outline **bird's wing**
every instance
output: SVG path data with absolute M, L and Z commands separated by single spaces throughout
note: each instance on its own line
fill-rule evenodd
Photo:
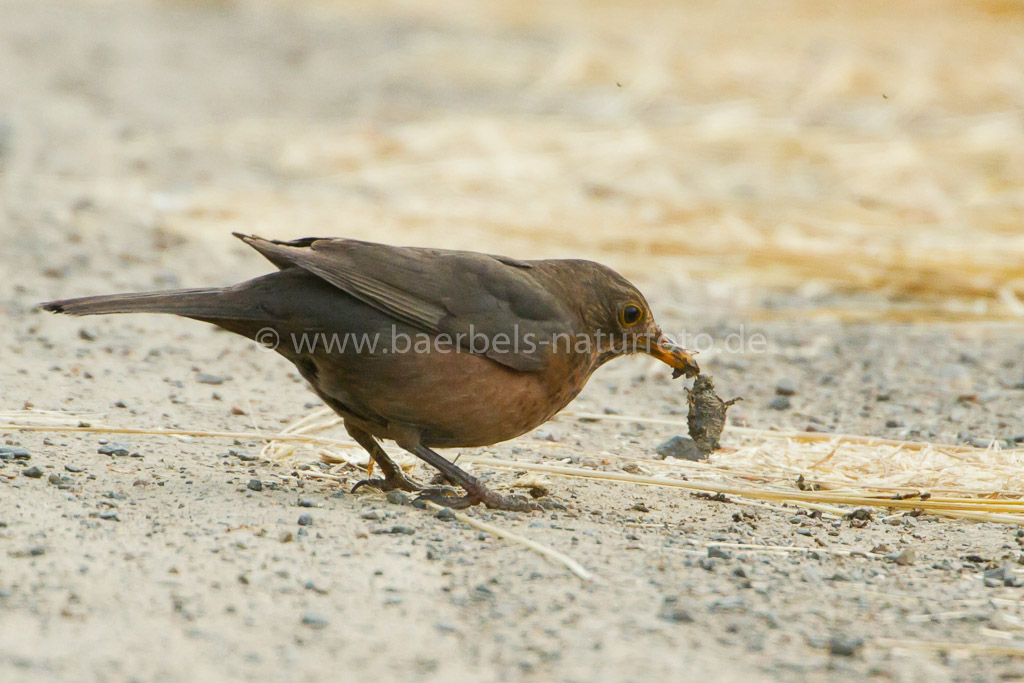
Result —
M 288 242 L 271 241 L 252 236 L 237 236 L 281 268 L 286 262 L 314 274 L 352 296 L 402 322 L 435 335 L 447 334 L 449 348 L 477 353 L 518 371 L 539 371 L 546 366 L 558 334 L 572 333 L 571 317 L 559 300 L 536 282 L 529 274 L 531 267 L 528 262 L 470 252 L 399 247 L 347 239 L 305 239 Z

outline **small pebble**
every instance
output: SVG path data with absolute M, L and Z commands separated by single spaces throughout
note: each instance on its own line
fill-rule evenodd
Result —
M 698 449 L 692 438 L 685 436 L 674 436 L 656 447 L 656 454 L 662 458 L 671 457 L 684 460 L 695 461 L 701 461 L 706 459 L 706 455 Z
M 449 508 L 445 507 L 437 511 L 434 515 L 434 517 L 440 520 L 445 521 L 451 521 L 455 519 L 454 512 Z
M 221 385 L 225 380 L 225 378 L 216 375 L 201 373 L 196 376 L 197 382 L 210 385 Z
M 309 526 L 313 524 L 313 516 L 309 513 L 304 513 L 298 517 L 298 526 Z
M 386 498 L 389 503 L 400 505 L 408 505 L 410 501 L 409 496 L 401 490 L 393 490 L 386 493 Z
M 99 513 L 99 519 L 109 521 L 120 521 L 117 512 L 110 510 Z
M 797 386 L 795 381 L 789 378 L 783 378 L 778 380 L 775 386 L 775 391 L 778 396 L 791 396 L 796 394 Z
M 788 410 L 791 406 L 791 402 L 787 395 L 779 395 L 772 399 L 768 404 L 768 408 L 781 411 L 784 410 Z
M 864 644 L 863 638 L 853 638 L 842 636 L 834 636 L 828 640 L 828 650 L 831 655 L 836 656 L 850 657 L 854 656 L 860 651 Z
M 79 473 L 84 472 L 84 467 L 76 465 L 70 464 L 65 464 L 65 470 L 72 473 Z
M 693 602 L 683 602 L 673 596 L 667 596 L 663 600 L 659 614 L 660 619 L 674 623 L 692 623 L 694 620 L 693 614 L 694 608 Z
M 278 535 L 278 540 L 282 543 L 288 543 L 294 541 L 294 534 L 290 531 L 283 531 Z
M 263 490 L 263 485 L 260 479 L 251 479 L 247 484 L 247 489 L 258 492 Z
M 109 455 L 123 457 L 128 456 L 131 450 L 129 446 L 125 444 L 117 442 L 113 442 L 101 446 L 98 450 L 99 454 Z
M 1018 578 L 1017 574 L 1011 563 L 1006 563 L 1001 566 L 984 572 L 984 585 L 987 587 L 997 587 L 1001 586 L 1012 587 L 1019 587 L 1024 585 L 1024 580 Z
M 903 566 L 910 566 L 914 564 L 916 560 L 916 551 L 912 548 L 906 548 L 894 558 L 894 562 L 898 565 Z
M 41 478 L 43 474 L 43 470 L 37 466 L 33 466 L 23 470 L 22 473 L 25 476 L 31 478 Z
M 306 508 L 312 508 L 316 506 L 315 501 L 311 499 L 307 498 L 301 498 L 298 502 L 298 506 Z
M 51 473 L 48 478 L 48 482 L 60 489 L 66 489 L 70 487 L 73 482 L 69 479 L 61 476 L 55 473 Z
M 17 446 L 0 446 L 0 460 L 8 461 L 29 460 L 31 457 L 30 451 L 25 448 Z
M 302 625 L 318 630 L 326 628 L 328 624 L 328 620 L 318 614 L 307 612 L 302 617 Z

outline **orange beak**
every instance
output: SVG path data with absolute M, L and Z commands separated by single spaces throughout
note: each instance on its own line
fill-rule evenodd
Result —
M 696 377 L 700 372 L 699 367 L 689 352 L 677 345 L 662 334 L 656 343 L 648 347 L 647 353 L 673 368 L 673 379 L 684 375 L 688 377 Z

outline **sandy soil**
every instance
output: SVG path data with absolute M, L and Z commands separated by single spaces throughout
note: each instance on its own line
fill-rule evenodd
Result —
M 761 16 L 740 5 L 526 3 L 513 10 L 467 3 L 433 11 L 389 2 L 371 11 L 321 2 L 10 2 L 0 4 L 0 224 L 2 238 L 0 409 L 70 410 L 86 422 L 244 431 L 276 429 L 321 407 L 288 364 L 239 338 L 187 321 L 148 316 L 77 320 L 40 315 L 34 303 L 78 294 L 231 283 L 264 271 L 266 263 L 227 236 L 234 229 L 281 237 L 328 234 L 536 256 L 585 255 L 619 267 L 645 290 L 665 329 L 694 334 L 764 333 L 762 353 L 707 353 L 702 363 L 725 395 L 746 398 L 731 414 L 734 424 L 868 434 L 954 444 L 1024 435 L 1024 344 L 1019 323 L 1022 255 L 1024 103 L 1020 8 L 1013 2 L 824 14 L 815 3 L 787 3 Z M 27 448 L 31 458 L 0 464 L 0 680 L 197 681 L 254 680 L 988 680 L 1024 678 L 1022 588 L 986 585 L 984 571 L 1023 560 L 1015 527 L 896 515 L 864 524 L 751 501 L 715 500 L 650 487 L 549 478 L 550 495 L 567 509 L 536 515 L 471 513 L 570 554 L 599 577 L 589 584 L 519 546 L 371 493 L 311 478 L 317 463 L 261 461 L 259 441 L 115 436 L 133 455 L 103 455 L 101 434 L 8 432 L 0 444 Z M 647 457 L 679 427 L 560 417 L 530 436 L 481 451 L 502 458 L 581 459 L 602 452 L 614 468 Z M 571 411 L 678 418 L 686 414 L 683 386 L 647 360 L 627 359 L 600 370 Z M 801 552 L 709 548 L 717 543 L 800 546 Z M 782 378 L 796 388 L 786 410 L 768 407 Z M 475 469 L 499 489 L 516 474 Z M 933 649 L 927 642 L 956 642 L 976 647 Z

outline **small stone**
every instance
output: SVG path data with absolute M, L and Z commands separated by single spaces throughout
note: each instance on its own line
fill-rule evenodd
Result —
M 407 526 L 396 525 L 391 527 L 390 532 L 391 534 L 404 535 L 414 535 L 416 531 L 412 528 Z
M 196 378 L 197 382 L 210 385 L 221 385 L 225 380 L 225 378 L 220 376 L 203 373 L 199 373 Z
M 400 505 L 408 505 L 410 501 L 409 496 L 401 490 L 393 490 L 386 493 L 386 498 L 389 503 Z
M 78 334 L 79 338 L 85 341 L 94 341 L 96 338 L 96 334 L 89 329 L 84 327 L 79 329 Z
M 17 446 L 0 446 L 0 460 L 9 461 L 28 460 L 32 458 L 29 450 L 25 448 Z
M 298 517 L 298 526 L 311 526 L 313 523 L 313 516 L 309 513 L 304 513 Z
M 1015 570 L 1011 563 L 1006 563 L 1001 566 L 984 572 L 984 585 L 987 587 L 997 587 L 1001 586 L 1012 587 L 1018 587 L 1024 584 L 1024 581 L 1019 580 Z
M 113 442 L 102 446 L 98 449 L 98 453 L 101 454 L 122 457 L 128 456 L 131 451 L 130 447 L 123 443 L 117 442 Z
M 365 511 L 360 514 L 360 517 L 365 520 L 372 521 L 378 521 L 382 518 L 379 512 L 375 510 L 368 510 L 370 511 Z
M 41 478 L 43 474 L 43 470 L 37 466 L 33 466 L 23 470 L 22 473 L 25 476 L 31 478 Z
M 258 492 L 263 490 L 263 485 L 260 479 L 251 479 L 247 484 L 247 489 Z
M 537 430 L 532 434 L 536 439 L 552 442 L 559 442 L 563 440 L 560 434 L 552 430 Z
M 685 460 L 694 461 L 702 461 L 706 459 L 706 455 L 698 449 L 692 438 L 685 436 L 675 436 L 656 447 L 656 453 L 662 459 L 669 457 Z
M 258 456 L 246 452 L 232 451 L 228 451 L 237 457 L 240 461 L 245 462 L 253 462 L 258 460 Z
M 294 534 L 290 531 L 283 531 L 278 535 L 278 540 L 282 543 L 288 543 L 294 541 Z
M 778 396 L 791 396 L 796 394 L 797 388 L 796 382 L 789 378 L 783 378 L 778 380 L 775 386 L 775 391 Z
M 118 514 L 112 510 L 108 510 L 99 513 L 98 517 L 102 520 L 111 521 L 120 521 Z
M 72 473 L 79 473 L 84 472 L 84 468 L 80 466 L 71 464 L 65 464 L 65 470 Z
M 316 630 L 320 630 L 325 628 L 329 625 L 327 619 L 315 613 L 307 612 L 302 617 L 301 624 Z
M 299 507 L 307 508 L 311 508 L 316 507 L 316 503 L 313 499 L 305 498 L 301 498 L 298 502 Z
M 781 411 L 790 409 L 791 405 L 791 402 L 787 395 L 779 395 L 772 399 L 768 404 L 768 408 Z
M 55 473 L 51 473 L 48 478 L 48 482 L 52 485 L 57 486 L 58 489 L 66 489 L 70 487 L 72 483 L 70 479 L 65 478 L 60 475 Z
M 453 521 L 455 518 L 454 512 L 450 508 L 444 507 L 436 512 L 434 516 L 436 518 L 443 521 Z
M 707 548 L 707 558 L 717 558 L 727 560 L 732 557 L 730 553 L 717 546 L 711 546 Z
M 856 637 L 834 636 L 828 640 L 828 650 L 831 655 L 836 656 L 850 657 L 854 656 L 860 651 L 864 644 L 863 639 Z
M 898 565 L 903 566 L 912 566 L 916 561 L 916 551 L 912 548 L 905 548 L 894 558 L 894 562 Z
M 664 620 L 674 623 L 692 623 L 694 620 L 693 613 L 693 605 L 689 602 L 683 602 L 673 596 L 667 596 L 663 600 L 659 613 L 659 617 Z
M 885 427 L 890 429 L 902 427 L 904 425 L 900 420 L 890 419 L 886 421 Z

